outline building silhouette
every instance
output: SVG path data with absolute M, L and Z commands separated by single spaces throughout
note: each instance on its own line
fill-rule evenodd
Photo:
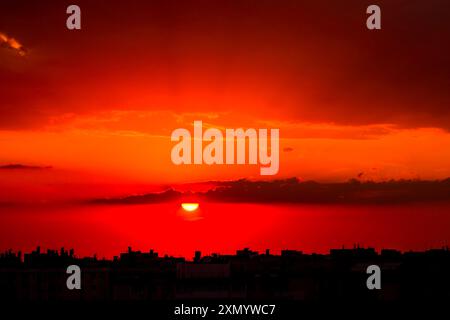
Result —
M 371 248 L 332 249 L 329 254 L 306 254 L 300 251 L 284 250 L 278 255 L 271 254 L 269 250 L 261 254 L 246 248 L 233 255 L 213 254 L 205 257 L 197 250 L 192 260 L 167 256 L 160 257 L 153 249 L 147 252 L 135 251 L 131 249 L 110 260 L 93 257 L 76 257 L 73 250 L 48 250 L 43 252 L 39 248 L 29 253 L 7 251 L 0 255 L 0 300 L 5 301 L 151 301 L 205 300 L 300 301 L 306 302 L 327 301 L 355 301 L 381 303 L 392 301 L 450 300 L 450 252 L 447 248 L 430 250 L 422 252 L 400 252 L 389 248 L 378 252 Z M 366 268 L 374 263 L 382 269 L 382 290 L 368 290 L 366 284 L 367 277 Z M 80 266 L 82 273 L 82 290 L 68 290 L 66 286 L 67 277 L 66 268 L 73 264 Z

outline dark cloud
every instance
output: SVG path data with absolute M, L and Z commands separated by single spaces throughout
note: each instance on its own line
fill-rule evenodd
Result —
M 133 204 L 156 203 L 179 200 L 186 198 L 197 199 L 197 201 L 236 202 L 259 203 L 316 203 L 320 204 L 335 203 L 367 203 L 374 204 L 416 202 L 450 201 L 450 179 L 435 181 L 403 180 L 399 181 L 376 182 L 362 182 L 355 180 L 343 183 L 319 183 L 310 181 L 302 182 L 295 178 L 290 179 L 270 181 L 255 181 L 243 180 L 223 182 L 214 182 L 216 187 L 206 192 L 180 192 L 170 189 L 166 192 L 132 196 L 122 198 L 98 199 L 91 202 L 99 204 Z
M 19 164 L 7 164 L 5 165 L 0 165 L 0 170 L 43 170 L 52 169 L 52 167 L 50 166 L 38 166 Z
M 179 199 L 183 196 L 183 193 L 176 191 L 172 189 L 168 189 L 167 191 L 155 193 L 151 193 L 142 195 L 135 195 L 126 197 L 118 198 L 111 198 L 97 199 L 90 201 L 90 203 L 99 204 L 140 204 L 161 203 L 171 201 Z

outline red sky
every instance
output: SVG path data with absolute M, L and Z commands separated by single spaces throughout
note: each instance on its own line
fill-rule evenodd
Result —
M 170 132 L 181 127 L 192 129 L 192 120 L 203 120 L 206 124 L 222 128 L 280 128 L 281 143 L 279 177 L 297 176 L 306 179 L 333 181 L 347 180 L 364 171 L 365 178 L 379 180 L 406 178 L 439 179 L 450 176 L 450 46 L 450 9 L 448 1 L 376 1 L 382 9 L 382 31 L 368 31 L 365 26 L 367 1 L 254 1 L 76 1 L 82 12 L 82 31 L 70 31 L 65 28 L 66 8 L 71 2 L 5 0 L 0 3 L 0 33 L 15 39 L 27 50 L 24 56 L 4 45 L 0 49 L 0 165 L 15 163 L 53 167 L 45 170 L 0 170 L 0 187 L 10 198 L 29 190 L 29 194 L 47 193 L 70 185 L 72 190 L 106 190 L 117 194 L 119 184 L 127 184 L 131 193 L 149 185 L 247 177 L 259 179 L 259 166 L 174 166 L 170 160 Z

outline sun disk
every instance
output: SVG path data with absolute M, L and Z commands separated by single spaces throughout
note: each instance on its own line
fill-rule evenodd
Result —
M 184 210 L 190 212 L 194 211 L 198 209 L 199 205 L 198 203 L 182 203 L 181 205 Z

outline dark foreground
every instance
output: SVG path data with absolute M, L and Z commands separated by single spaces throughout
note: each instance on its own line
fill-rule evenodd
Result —
M 237 251 L 236 255 L 215 255 L 203 257 L 198 252 L 190 262 L 183 258 L 163 257 L 152 251 L 145 253 L 130 250 L 111 260 L 99 260 L 94 257 L 78 258 L 70 251 L 48 251 L 43 253 L 38 250 L 23 256 L 19 253 L 8 252 L 0 256 L 0 303 L 19 312 L 69 313 L 75 315 L 86 312 L 104 314 L 131 315 L 135 312 L 146 318 L 167 318 L 180 319 L 221 318 L 288 319 L 309 312 L 319 314 L 333 312 L 344 313 L 364 309 L 373 314 L 393 311 L 404 313 L 426 305 L 433 305 L 433 309 L 450 304 L 450 251 L 446 249 L 403 253 L 393 250 L 383 250 L 379 253 L 372 249 L 356 248 L 352 249 L 333 249 L 328 255 L 304 254 L 298 251 L 283 251 L 281 255 L 261 254 L 246 249 Z M 371 265 L 379 266 L 381 273 L 381 289 L 369 289 L 367 285 L 367 267 Z M 66 272 L 69 265 L 79 266 L 81 289 L 68 289 L 67 280 L 71 275 Z M 17 303 L 27 308 L 15 307 Z

